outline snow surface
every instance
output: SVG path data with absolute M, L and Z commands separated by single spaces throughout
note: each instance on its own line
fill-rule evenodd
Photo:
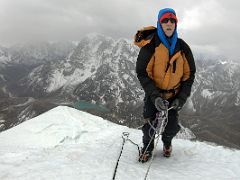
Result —
M 30 180 L 34 179 L 41 180 L 103 180 L 112 179 L 114 170 L 122 145 L 122 132 L 128 131 L 130 134 L 129 138 L 140 145 L 141 143 L 142 134 L 140 130 L 131 129 L 127 127 L 114 124 L 99 117 L 71 108 L 64 106 L 59 106 L 39 116 L 27 121 L 0 134 L 0 180 Z M 210 180 L 214 179 L 227 180 L 240 179 L 240 151 L 228 149 L 223 147 L 200 142 L 193 142 L 188 140 L 178 139 L 174 139 L 173 146 L 173 155 L 169 158 L 162 157 L 161 153 L 162 143 L 158 144 L 156 153 L 147 179 L 151 180 L 158 179 L 177 179 L 193 179 Z M 149 163 L 142 164 L 137 161 L 138 155 L 137 148 L 128 141 L 126 141 L 117 171 L 116 180 L 121 180 L 144 179 Z

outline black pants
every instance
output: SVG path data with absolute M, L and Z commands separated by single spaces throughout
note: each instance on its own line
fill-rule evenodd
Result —
M 176 110 L 172 109 L 168 111 L 168 122 L 163 133 L 162 138 L 163 143 L 167 146 L 171 145 L 171 142 L 174 137 L 178 132 L 180 129 L 180 127 L 178 123 L 178 113 Z M 156 117 L 157 110 L 149 97 L 145 97 L 144 102 L 144 110 L 143 115 L 144 119 L 150 119 L 150 122 L 155 128 L 157 124 L 155 123 L 154 125 L 154 121 Z M 154 147 L 154 140 L 153 140 L 150 142 L 152 136 L 154 135 L 154 131 L 150 124 L 148 123 L 147 123 L 142 127 L 143 135 L 143 141 L 144 149 L 150 143 L 149 147 L 148 146 L 148 150 L 152 151 Z M 169 101 L 171 105 L 172 100 L 169 100 Z

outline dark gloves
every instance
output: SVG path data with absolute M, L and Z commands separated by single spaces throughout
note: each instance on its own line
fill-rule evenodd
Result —
M 171 107 L 174 107 L 172 108 L 178 111 L 180 111 L 185 103 L 185 101 L 179 98 L 177 98 L 171 103 Z
M 168 108 L 168 101 L 162 99 L 161 97 L 157 97 L 155 100 L 154 104 L 156 108 L 158 111 L 167 110 Z
M 168 101 L 167 101 L 160 97 L 160 95 L 159 91 L 155 90 L 151 95 L 151 97 L 150 95 L 151 100 L 155 106 L 158 111 L 166 110 L 168 107 Z

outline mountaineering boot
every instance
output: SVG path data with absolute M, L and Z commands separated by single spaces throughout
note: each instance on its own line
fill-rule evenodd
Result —
M 139 159 L 139 162 L 145 163 L 146 162 L 152 157 L 152 151 L 150 151 L 142 149 L 141 152 Z
M 170 157 L 171 155 L 172 150 L 172 146 L 170 145 L 164 145 L 163 148 L 163 156 L 166 157 Z

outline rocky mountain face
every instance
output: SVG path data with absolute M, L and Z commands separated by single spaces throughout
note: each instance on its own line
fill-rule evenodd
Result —
M 240 79 L 239 81 L 240 74 L 239 70 L 240 64 L 235 62 L 229 61 L 217 60 L 205 60 L 204 59 L 196 61 L 197 69 L 196 80 L 194 84 L 192 95 L 187 104 L 189 108 L 185 108 L 182 114 L 184 119 L 185 119 L 183 124 L 188 127 L 203 140 L 207 140 L 226 145 L 233 147 L 239 148 L 240 126 L 239 116 L 240 114 Z M 188 116 L 192 108 L 192 116 Z
M 39 89 L 34 90 L 29 88 L 30 84 L 26 85 L 25 79 L 33 73 L 37 69 L 45 64 L 47 64 L 66 59 L 76 46 L 72 43 L 65 42 L 67 43 L 46 43 L 24 44 L 14 46 L 9 48 L 5 48 L 0 46 L 0 131 L 7 129 L 16 125 L 26 120 L 36 116 L 58 105 L 56 99 L 52 100 L 41 95 L 44 90 L 44 86 L 36 84 Z M 39 72 L 38 77 L 44 76 L 44 70 L 43 72 Z
M 94 34 L 85 37 L 76 46 L 72 43 L 43 43 L 35 45 L 24 45 L 7 48 L 0 47 L 0 126 L 1 130 L 9 128 L 21 122 L 61 104 L 72 106 L 78 101 L 87 102 L 99 106 L 104 106 L 108 111 L 103 112 L 96 109 L 87 109 L 95 114 L 100 115 L 115 122 L 133 127 L 139 127 L 142 123 L 142 109 L 144 93 L 138 81 L 135 71 L 135 65 L 139 49 L 127 40 L 123 39 L 116 40 L 102 35 Z M 239 119 L 240 111 L 240 71 L 239 73 L 240 64 L 229 60 L 217 59 L 205 59 L 202 56 L 195 55 L 197 71 L 195 83 L 192 90 L 192 94 L 180 114 L 181 123 L 186 127 L 191 129 L 198 139 L 205 140 L 232 147 L 240 148 L 239 137 L 240 139 L 240 123 Z

